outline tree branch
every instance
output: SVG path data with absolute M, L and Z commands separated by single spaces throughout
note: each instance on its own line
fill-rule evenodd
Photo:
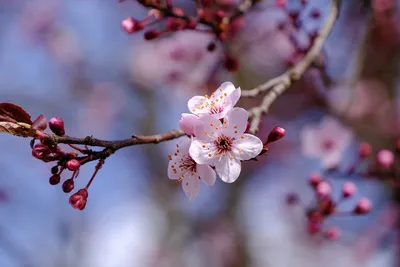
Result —
M 258 129 L 263 115 L 268 112 L 269 108 L 279 95 L 280 95 L 290 87 L 294 81 L 299 80 L 310 66 L 317 58 L 320 54 L 325 42 L 331 31 L 339 14 L 341 0 L 332 0 L 331 3 L 330 11 L 325 22 L 311 48 L 301 61 L 298 62 L 295 66 L 291 68 L 283 74 L 253 89 L 241 92 L 243 97 L 254 97 L 262 93 L 267 92 L 260 105 L 249 110 L 249 116 L 252 120 L 250 127 L 250 133 L 256 133 Z

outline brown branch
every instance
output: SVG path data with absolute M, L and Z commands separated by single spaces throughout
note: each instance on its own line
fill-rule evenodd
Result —
M 291 68 L 283 74 L 253 89 L 241 92 L 243 97 L 253 97 L 265 92 L 267 92 L 260 105 L 249 110 L 249 115 L 252 119 L 250 127 L 250 133 L 256 133 L 258 129 L 263 115 L 268 112 L 269 108 L 279 95 L 280 95 L 289 88 L 292 84 L 294 82 L 301 78 L 306 71 L 319 56 L 324 44 L 332 29 L 335 23 L 339 13 L 340 4 L 341 0 L 332 0 L 329 14 L 325 22 L 311 48 L 301 61 L 298 62 L 295 66 Z

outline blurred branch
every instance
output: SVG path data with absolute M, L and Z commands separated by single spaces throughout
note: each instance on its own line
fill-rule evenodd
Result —
M 332 0 L 330 11 L 325 23 L 321 29 L 311 48 L 301 61 L 300 61 L 293 67 L 281 75 L 253 89 L 241 92 L 243 97 L 254 97 L 264 92 L 267 92 L 263 99 L 262 103 L 258 107 L 254 107 L 249 110 L 249 115 L 252 119 L 249 132 L 254 133 L 257 131 L 263 115 L 268 112 L 269 108 L 279 95 L 280 95 L 289 88 L 294 81 L 299 80 L 306 71 L 313 63 L 318 58 L 326 40 L 330 33 L 335 23 L 339 13 L 340 3 L 342 1 L 336 0 Z

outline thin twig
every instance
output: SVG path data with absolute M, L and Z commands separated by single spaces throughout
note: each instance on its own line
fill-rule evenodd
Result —
M 306 71 L 317 58 L 318 58 L 326 40 L 330 33 L 335 23 L 339 13 L 340 4 L 341 0 L 332 0 L 330 11 L 326 20 L 311 48 L 301 61 L 298 62 L 295 66 L 291 68 L 283 74 L 253 89 L 241 92 L 243 97 L 253 97 L 263 92 L 267 92 L 263 99 L 262 103 L 260 105 L 249 110 L 249 115 L 252 119 L 249 132 L 255 134 L 258 129 L 263 115 L 268 112 L 269 108 L 279 95 L 280 95 L 290 87 L 294 81 L 299 80 Z

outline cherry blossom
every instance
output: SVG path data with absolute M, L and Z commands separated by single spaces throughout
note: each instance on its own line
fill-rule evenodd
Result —
M 241 160 L 248 160 L 257 156 L 262 151 L 263 143 L 258 137 L 250 134 L 244 134 L 247 124 L 248 115 L 247 111 L 242 108 L 234 108 L 226 113 L 223 123 L 216 117 L 212 115 L 203 115 L 198 119 L 202 124 L 196 126 L 194 129 L 195 136 L 190 147 L 189 152 L 194 161 L 200 164 L 207 164 L 214 166 L 219 177 L 226 183 L 232 183 L 239 177 L 241 170 Z
M 316 158 L 320 158 L 324 168 L 331 168 L 336 166 L 339 162 L 344 151 L 348 146 L 352 140 L 353 134 L 350 130 L 346 128 L 339 122 L 332 117 L 326 116 L 319 125 L 312 125 L 306 126 L 301 130 L 300 135 L 302 151 L 305 156 Z
M 190 136 L 194 135 L 194 126 L 197 122 L 198 120 L 198 116 L 194 115 L 195 114 L 183 113 L 181 118 L 179 122 L 179 126 L 181 130 L 185 132 L 185 134 L 190 135 Z
M 213 93 L 209 96 L 195 96 L 191 98 L 188 102 L 188 107 L 191 112 L 196 115 L 200 115 L 209 114 L 214 115 L 218 119 L 222 119 L 226 115 L 228 111 L 232 109 L 239 99 L 241 95 L 241 89 L 236 87 L 230 82 L 225 82 Z
M 182 183 L 182 187 L 187 197 L 191 200 L 195 199 L 198 194 L 200 190 L 200 179 L 206 184 L 210 186 L 214 185 L 216 178 L 215 172 L 209 165 L 199 164 L 196 163 L 189 154 L 189 148 L 191 143 L 191 139 L 185 137 L 183 141 L 179 144 L 177 144 L 177 149 L 173 154 L 169 155 L 169 159 L 168 174 L 169 179 L 175 180 Z

